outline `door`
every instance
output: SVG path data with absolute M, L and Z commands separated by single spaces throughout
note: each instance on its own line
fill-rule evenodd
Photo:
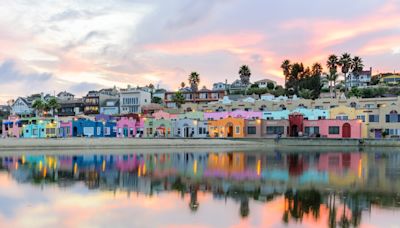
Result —
M 78 130 L 76 126 L 74 126 L 73 129 L 73 136 L 76 137 L 78 133 Z
M 382 137 L 382 130 L 380 129 L 375 129 L 375 138 L 377 139 L 381 139 Z
M 128 137 L 128 128 L 123 127 L 125 128 L 123 128 L 123 133 L 124 137 Z
M 233 126 L 231 123 L 228 127 L 227 132 L 227 137 L 233 137 Z
M 291 131 L 291 136 L 293 137 L 297 137 L 298 135 L 298 126 L 297 125 L 293 125 Z
M 184 127 L 184 137 L 187 138 L 189 137 L 189 127 Z
M 350 138 L 351 136 L 351 127 L 349 123 L 345 123 L 344 125 L 343 123 L 342 130 L 342 138 Z

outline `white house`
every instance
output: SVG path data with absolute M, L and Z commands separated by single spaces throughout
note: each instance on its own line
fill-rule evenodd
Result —
M 349 73 L 347 78 L 346 85 L 347 88 L 358 87 L 365 87 L 369 85 L 370 85 L 372 74 L 372 68 L 369 69 L 371 70 L 364 70 L 360 72 L 358 76 L 356 76 L 353 72 Z
M 18 97 L 12 105 L 11 108 L 11 113 L 15 115 L 28 115 L 33 113 L 33 109 L 31 107 L 32 104 L 27 99 L 20 97 Z
M 253 83 L 257 85 L 258 85 L 259 88 L 267 88 L 268 84 L 268 83 L 272 83 L 274 86 L 275 88 L 277 83 L 275 83 L 277 82 L 269 79 L 262 79 L 264 80 L 260 80 Z
M 121 90 L 120 95 L 120 113 L 122 114 L 135 113 L 141 113 L 142 111 L 142 105 L 146 105 L 151 103 L 151 94 L 148 92 L 140 90 L 127 88 L 129 89 Z
M 119 101 L 121 101 L 117 98 L 118 99 L 108 99 L 101 103 L 100 106 L 100 112 L 101 114 L 112 115 L 117 115 L 120 113 L 119 110 Z

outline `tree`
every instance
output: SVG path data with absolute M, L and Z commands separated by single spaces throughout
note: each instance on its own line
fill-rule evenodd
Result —
M 299 96 L 305 99 L 311 99 L 312 97 L 312 95 L 313 91 L 309 89 L 301 89 L 299 92 Z
M 356 79 L 358 79 L 358 78 L 360 74 L 363 69 L 364 65 L 363 66 L 363 61 L 360 57 L 356 56 L 352 59 L 352 61 L 351 68 L 352 72 Z
M 269 90 L 273 90 L 275 87 L 274 83 L 270 82 L 267 83 L 267 87 Z
M 189 76 L 188 80 L 192 91 L 194 92 L 198 91 L 198 87 L 200 82 L 200 77 L 198 73 L 196 72 L 192 72 Z
M 279 86 L 276 86 L 274 91 L 271 91 L 272 94 L 277 97 L 282 96 L 284 96 L 286 92 L 285 90 L 282 86 L 278 85 Z
M 51 97 L 47 103 L 47 106 L 49 107 L 45 107 L 46 110 L 46 108 L 50 110 L 52 115 L 54 115 L 54 111 L 61 107 L 58 101 L 55 97 L 52 97 L 52 99 Z
M 338 58 L 337 56 L 332 54 L 328 58 L 326 65 L 329 71 L 327 78 L 329 82 L 330 91 L 331 97 L 332 99 L 332 91 L 334 87 L 335 89 L 337 78 L 338 80 L 337 68 L 339 63 Z M 335 96 L 336 94 L 336 89 L 335 91 Z
M 283 73 L 285 77 L 285 87 L 287 82 L 288 81 L 291 70 L 292 65 L 291 64 L 289 60 L 284 60 L 282 64 L 281 63 L 281 68 L 283 71 Z
M 344 74 L 345 84 L 345 91 L 347 91 L 347 86 L 348 72 L 350 71 L 352 64 L 352 62 L 351 55 L 347 53 L 343 53 L 339 60 L 339 65 L 341 68 L 342 73 Z
M 176 102 L 177 107 L 180 108 L 182 104 L 186 103 L 185 102 L 185 98 L 181 92 L 179 91 L 177 92 L 173 95 L 172 100 L 175 104 Z
M 250 79 L 251 73 L 250 68 L 246 65 L 242 65 L 240 68 L 238 74 L 239 72 L 240 79 L 242 84 L 247 86 L 248 85 L 250 84 Z
M 35 113 L 36 116 L 41 115 L 45 108 L 45 102 L 41 99 L 37 99 L 33 102 L 32 107 L 35 111 L 36 115 Z
M 162 99 L 159 97 L 152 97 L 151 103 L 162 104 Z
M 180 86 L 182 87 L 180 88 L 185 88 L 186 86 L 187 85 L 183 82 L 181 82 Z

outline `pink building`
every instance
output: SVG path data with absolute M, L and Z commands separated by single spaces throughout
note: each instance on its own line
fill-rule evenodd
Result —
M 22 129 L 22 124 L 21 119 L 17 116 L 9 116 L 8 119 L 4 120 L 3 119 L 2 130 L 2 137 L 13 137 L 20 138 Z
M 162 119 L 177 119 L 178 115 L 174 114 L 172 114 L 165 112 L 161 110 L 152 114 L 152 117 L 157 120 Z
M 135 137 L 136 133 L 137 135 L 138 125 L 141 125 L 136 123 L 140 122 L 139 123 L 143 120 L 139 121 L 138 121 L 134 118 L 122 117 L 117 121 L 116 126 L 116 136 L 121 138 L 126 137 L 130 138 Z
M 262 112 L 255 111 L 251 111 L 235 110 L 236 111 L 228 112 L 208 112 L 204 113 L 204 116 L 205 120 L 216 120 L 223 119 L 229 117 L 237 118 L 250 119 L 261 119 L 262 117 Z
M 303 133 L 306 135 L 314 135 L 318 134 L 322 137 L 331 138 L 358 138 L 356 139 L 362 138 L 362 122 L 359 120 L 346 120 L 326 119 L 324 120 L 304 120 L 303 125 L 304 123 L 304 129 Z
M 68 137 L 72 137 L 72 121 L 60 121 L 59 124 L 59 137 L 63 137 L 64 138 Z

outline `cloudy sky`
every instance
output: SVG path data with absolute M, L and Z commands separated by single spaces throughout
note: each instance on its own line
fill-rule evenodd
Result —
M 324 63 L 328 54 L 348 52 L 363 57 L 366 67 L 373 67 L 374 73 L 400 71 L 400 0 L 346 0 L 283 0 L 277 1 L 255 0 L 80 0 L 63 1 L 1 0 L 0 8 L 0 103 L 16 96 L 42 91 L 49 92 L 67 90 L 81 96 L 87 90 L 113 86 L 124 87 L 128 84 L 133 86 L 151 83 L 170 89 L 176 89 L 181 81 L 187 81 L 187 76 L 192 70 L 201 74 L 201 84 L 209 87 L 214 81 L 234 81 L 237 77 L 238 68 L 243 64 L 249 65 L 252 71 L 252 80 L 270 78 L 282 83 L 282 74 L 278 66 L 285 58 L 310 64 L 316 61 Z

